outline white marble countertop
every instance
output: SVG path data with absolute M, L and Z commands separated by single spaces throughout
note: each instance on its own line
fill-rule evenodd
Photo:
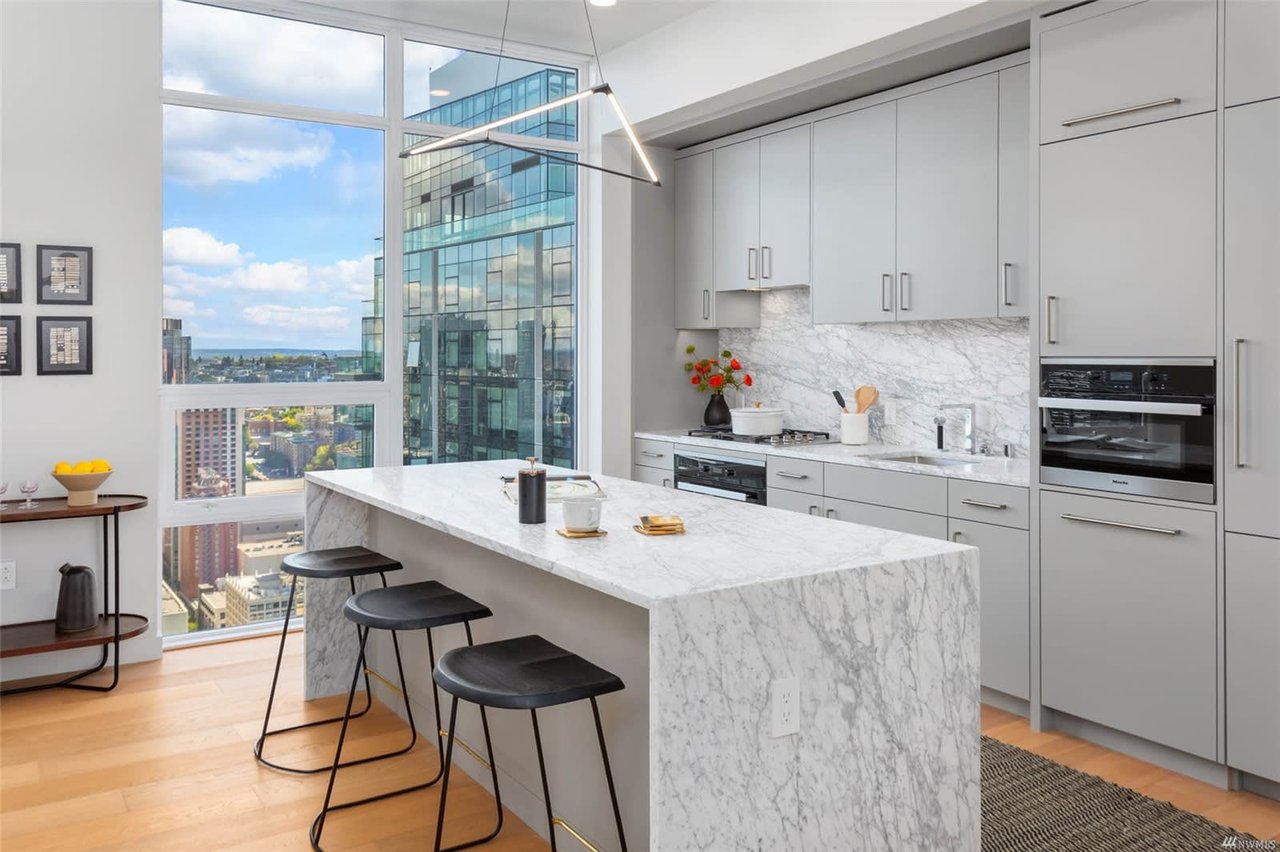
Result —
M 595 476 L 607 495 L 600 525 L 610 535 L 595 539 L 569 540 L 554 531 L 561 525 L 560 505 L 549 503 L 545 525 L 521 525 L 515 507 L 501 491 L 500 476 L 512 474 L 524 464 L 514 460 L 420 466 L 372 468 L 307 474 L 308 485 L 323 487 L 640 606 L 650 607 L 659 601 L 713 591 L 841 571 L 884 567 L 898 562 L 968 550 L 962 545 L 855 524 L 832 524 L 822 518 L 669 489 L 609 476 Z M 631 529 L 642 514 L 679 514 L 686 523 L 685 535 L 646 537 Z
M 849 445 L 833 443 L 780 446 L 744 443 L 688 436 L 687 430 L 636 431 L 633 437 L 734 452 L 804 459 L 836 464 L 866 467 L 1013 486 L 1029 487 L 1030 465 L 1028 459 L 1014 459 L 938 451 L 928 448 L 879 444 Z M 964 465 L 934 466 L 889 461 L 875 456 L 887 454 L 910 454 L 914 453 L 940 456 L 968 462 Z

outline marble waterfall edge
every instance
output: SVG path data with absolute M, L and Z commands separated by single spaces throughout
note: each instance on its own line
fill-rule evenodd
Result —
M 839 432 L 839 412 L 830 393 L 835 388 L 849 398 L 857 385 L 875 385 L 884 399 L 893 399 L 897 408 L 896 423 L 886 424 L 883 404 L 871 408 L 870 429 L 872 443 L 909 446 L 933 446 L 936 438 L 934 419 L 941 404 L 975 402 L 977 443 L 988 443 L 993 454 L 1000 455 L 1004 444 L 1010 444 L 1015 457 L 1026 458 L 1029 452 L 1029 321 L 1025 318 L 895 322 L 860 324 L 812 324 L 808 289 L 770 291 L 761 295 L 761 323 L 758 329 L 721 329 L 718 346 L 732 350 L 757 380 L 747 398 L 782 407 L 788 412 L 787 426 Z M 960 450 L 962 414 L 948 412 L 948 449 Z

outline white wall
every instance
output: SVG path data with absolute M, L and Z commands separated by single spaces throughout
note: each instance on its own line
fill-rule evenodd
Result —
M 41 497 L 65 493 L 48 473 L 57 459 L 107 457 L 116 468 L 104 490 L 155 496 L 160 477 L 159 416 L 162 209 L 161 204 L 160 7 L 156 0 L 125 2 L 49 2 L 45 0 L 1 0 L 0 5 L 0 240 L 22 243 L 24 302 L 3 307 L 3 313 L 22 315 L 23 376 L 0 378 L 0 474 L 14 498 L 20 479 L 39 477 Z M 61 563 L 101 564 L 100 523 L 80 520 L 3 526 L 0 555 L 18 561 L 18 587 L 0 594 L 0 621 L 6 624 L 53 617 Z M 159 656 L 159 536 L 154 506 L 122 517 L 122 609 L 150 617 L 151 633 L 124 643 L 123 661 Z M 35 249 L 37 242 L 93 246 L 94 306 L 83 308 L 35 304 Z M 36 376 L 35 315 L 92 315 L 94 376 Z M 6 659 L 1 677 L 8 679 L 70 669 L 97 656 L 97 649 Z

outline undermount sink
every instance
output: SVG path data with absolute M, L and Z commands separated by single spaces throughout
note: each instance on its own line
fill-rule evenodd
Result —
M 892 454 L 888 455 L 873 456 L 878 460 L 912 464 L 947 467 L 952 466 L 964 466 L 974 463 L 968 460 L 918 454 Z

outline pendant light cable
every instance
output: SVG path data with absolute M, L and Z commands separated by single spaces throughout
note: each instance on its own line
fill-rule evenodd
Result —
M 599 79 L 604 80 L 605 78 L 596 41 L 594 34 L 594 30 L 589 9 L 588 0 L 583 0 L 584 12 L 586 19 Z
M 501 66 L 505 48 L 505 40 L 508 29 L 512 0 L 507 0 L 500 40 L 499 52 L 496 64 L 494 81 L 489 102 L 489 107 L 486 114 L 486 121 L 491 121 L 497 100 Z

